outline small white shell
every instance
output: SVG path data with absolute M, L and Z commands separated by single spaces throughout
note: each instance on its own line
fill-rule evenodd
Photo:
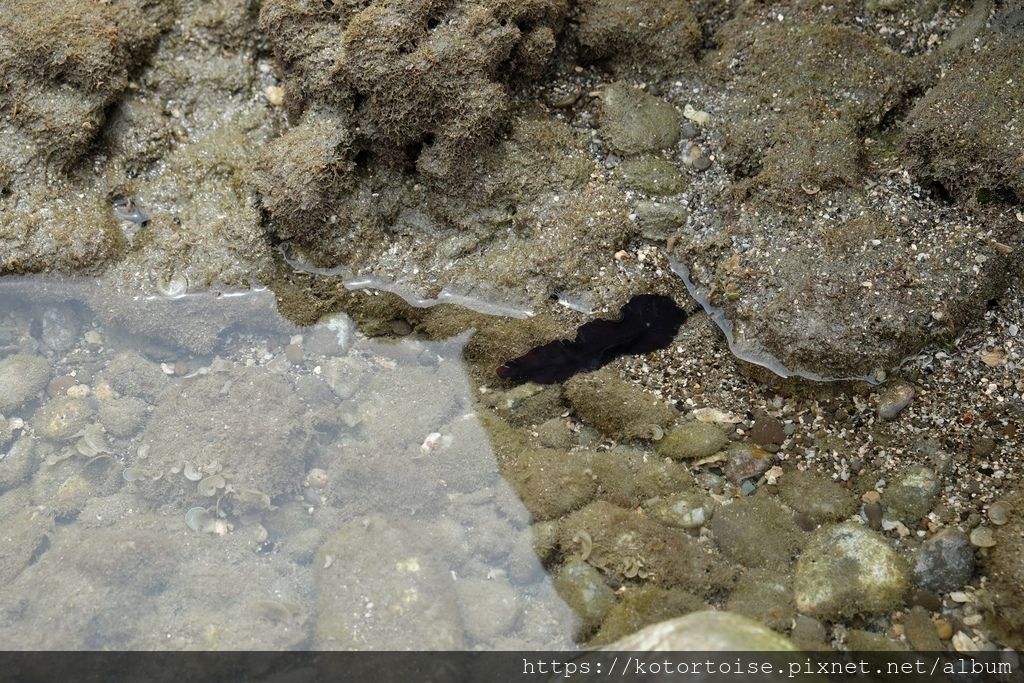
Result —
M 185 521 L 187 526 L 192 530 L 198 532 L 202 531 L 211 520 L 209 512 L 204 507 L 192 507 L 185 514 Z
M 197 490 L 200 495 L 206 497 L 210 497 L 215 496 L 218 490 L 226 486 L 226 481 L 220 474 L 209 476 L 203 479 L 198 483 Z
M 182 471 L 183 475 L 187 480 L 197 482 L 203 479 L 204 476 L 202 472 L 198 469 L 190 462 L 186 462 Z

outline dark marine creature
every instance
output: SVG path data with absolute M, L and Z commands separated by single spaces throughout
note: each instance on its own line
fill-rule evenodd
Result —
M 534 348 L 525 354 L 507 362 L 496 370 L 499 377 L 519 383 L 529 381 L 544 384 L 551 384 L 561 382 L 578 373 L 597 370 L 620 356 L 642 354 L 665 348 L 671 343 L 687 315 L 670 297 L 646 294 L 633 297 L 621 308 L 619 320 L 598 319 L 586 323 L 578 328 L 575 340 L 557 340 Z

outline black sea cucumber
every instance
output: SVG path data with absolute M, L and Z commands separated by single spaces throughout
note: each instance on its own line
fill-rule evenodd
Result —
M 597 370 L 620 356 L 648 353 L 669 346 L 688 314 L 667 296 L 645 294 L 633 297 L 621 308 L 619 320 L 598 319 L 586 323 L 578 329 L 575 340 L 557 340 L 534 348 L 525 354 L 509 361 L 496 370 L 501 378 L 517 382 L 531 381 L 543 384 L 562 382 L 577 373 Z

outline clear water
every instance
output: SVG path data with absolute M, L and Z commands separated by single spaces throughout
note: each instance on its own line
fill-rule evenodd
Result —
M 572 647 L 576 618 L 557 595 L 535 554 L 529 515 L 501 475 L 460 358 L 467 336 L 436 343 L 410 338 L 388 343 L 362 337 L 343 314 L 299 330 L 279 316 L 269 291 L 234 296 L 201 294 L 167 297 L 113 291 L 94 281 L 0 279 L 0 395 L 21 403 L 0 408 L 0 541 L 0 642 L 13 649 L 550 648 Z

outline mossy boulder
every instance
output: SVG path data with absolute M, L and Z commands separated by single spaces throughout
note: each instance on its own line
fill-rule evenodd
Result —
M 660 453 L 677 460 L 687 460 L 707 457 L 723 449 L 730 441 L 721 429 L 714 425 L 700 422 L 689 422 L 672 429 L 666 433 L 663 439 L 657 444 L 657 448 Z
M 669 73 L 691 63 L 701 43 L 701 30 L 690 4 L 684 0 L 649 0 L 643 3 L 623 2 L 616 0 L 581 0 L 577 5 L 579 28 L 577 37 L 585 56 L 592 60 L 609 63 L 616 71 L 634 71 Z
M 903 139 L 903 151 L 917 176 L 925 181 L 939 184 L 948 194 L 966 201 L 984 203 L 1024 202 L 1024 128 L 1017 115 L 1024 107 L 1024 83 L 1019 68 L 1024 59 L 1024 49 L 1019 40 L 990 38 L 980 49 L 964 55 L 951 66 L 940 81 L 917 102 L 907 119 Z
M 602 623 L 599 630 L 590 642 L 590 646 L 602 646 L 629 635 L 646 626 L 701 610 L 705 608 L 705 603 L 700 597 L 679 589 L 666 589 L 655 586 L 631 587 L 624 591 L 619 601 L 609 612 Z
M 620 378 L 615 370 L 607 368 L 597 372 L 580 375 L 569 380 L 565 385 L 565 398 L 581 420 L 610 437 L 619 440 L 631 440 L 650 433 L 650 426 L 666 427 L 674 421 L 678 414 L 674 407 L 646 392 L 638 386 Z
M 598 487 L 590 470 L 587 459 L 578 454 L 552 449 L 522 450 L 503 470 L 504 475 L 522 500 L 528 511 L 538 520 L 557 518 L 581 507 L 592 499 Z
M 790 564 L 806 540 L 805 534 L 797 527 L 792 513 L 767 495 L 762 494 L 733 500 L 730 504 L 718 506 L 709 526 L 714 534 L 715 543 L 727 557 L 747 567 L 784 567 Z
M 733 568 L 715 555 L 707 552 L 691 537 L 683 531 L 666 527 L 645 517 L 603 501 L 597 501 L 563 519 L 559 529 L 559 544 L 564 552 L 570 550 L 612 580 L 646 582 L 668 588 L 675 587 L 704 596 L 731 585 L 735 575 Z
M 610 148 L 622 154 L 633 155 L 658 151 L 674 146 L 681 136 L 681 117 L 673 105 L 666 101 L 623 82 L 617 82 L 603 88 L 600 92 L 600 130 Z

